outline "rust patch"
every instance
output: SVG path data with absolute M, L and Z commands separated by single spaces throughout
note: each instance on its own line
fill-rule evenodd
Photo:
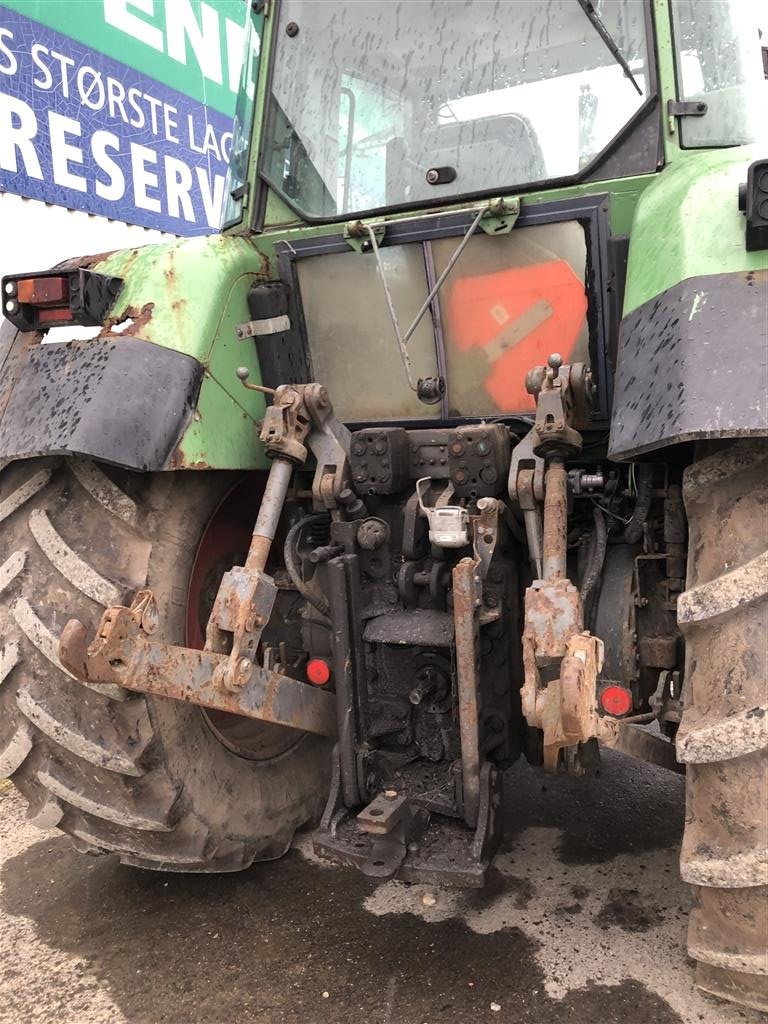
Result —
M 180 445 L 176 445 L 168 460 L 168 470 L 198 470 L 196 471 L 208 470 L 212 468 L 205 458 L 197 458 L 190 462 L 186 457 Z
M 270 280 L 271 274 L 271 269 L 269 256 L 265 253 L 259 251 L 258 254 L 261 264 L 259 275 L 265 280 Z
M 104 261 L 115 254 L 118 250 L 113 250 L 96 254 L 70 258 L 55 265 L 52 269 L 69 271 L 79 269 L 90 269 L 99 263 Z
M 473 828 L 477 823 L 480 795 L 480 751 L 477 662 L 477 607 L 478 591 L 475 581 L 478 566 L 471 558 L 464 558 L 453 568 L 454 626 L 458 705 L 465 821 Z
M 140 309 L 136 306 L 129 306 L 118 316 L 108 318 L 105 322 L 103 331 L 100 337 L 114 337 L 137 336 L 152 318 L 155 302 L 145 303 Z M 123 330 L 114 332 L 113 328 L 131 318 L 134 322 Z

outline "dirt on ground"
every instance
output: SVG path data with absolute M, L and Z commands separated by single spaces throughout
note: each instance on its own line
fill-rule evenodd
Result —
M 677 863 L 683 816 L 682 780 L 677 775 L 610 753 L 597 778 L 547 777 L 520 763 L 505 778 L 506 839 L 486 889 L 471 892 L 391 881 L 377 884 L 357 873 L 328 867 L 312 855 L 309 834 L 300 834 L 287 858 L 232 875 L 171 875 L 121 867 L 113 856 L 93 858 L 76 853 L 67 838 L 55 832 L 41 833 L 25 821 L 25 803 L 9 784 L 0 789 L 0 1024 L 402 1024 L 567 1024 L 756 1024 L 766 1018 L 712 999 L 694 990 L 694 967 L 685 954 L 685 933 L 690 894 L 679 878 Z

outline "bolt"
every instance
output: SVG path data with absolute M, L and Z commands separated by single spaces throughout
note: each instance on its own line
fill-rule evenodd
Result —
M 392 789 L 388 789 L 383 792 L 384 797 L 390 800 L 395 799 L 398 795 L 397 791 Z
M 285 31 L 288 36 L 292 38 L 298 35 L 299 31 L 299 27 L 297 23 L 293 22 L 289 22 L 286 26 Z
M 244 686 L 251 674 L 253 667 L 253 663 L 247 657 L 243 657 L 238 660 L 235 673 L 232 681 L 236 689 L 238 689 Z
M 499 602 L 498 596 L 492 594 L 488 594 L 485 598 L 485 602 L 487 606 L 491 608 L 495 608 L 498 606 Z
M 427 171 L 426 175 L 426 179 L 427 183 L 433 185 L 438 183 L 440 178 L 439 172 L 436 168 L 432 168 Z

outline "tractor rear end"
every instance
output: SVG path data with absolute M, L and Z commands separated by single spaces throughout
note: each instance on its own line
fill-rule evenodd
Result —
M 243 81 L 224 233 L 217 238 L 72 262 L 47 274 L 6 277 L 0 420 L 1 547 L 0 764 L 29 798 L 35 821 L 64 828 L 84 850 L 116 852 L 125 863 L 174 870 L 235 870 L 284 853 L 296 828 L 314 817 L 317 854 L 370 876 L 482 886 L 501 837 L 504 769 L 521 756 L 548 771 L 594 772 L 605 745 L 688 774 L 688 814 L 681 869 L 699 894 L 688 941 L 704 988 L 756 1007 L 766 1005 L 766 489 L 765 326 L 768 160 L 752 142 L 754 101 L 762 86 L 757 41 L 745 33 L 738 4 L 688 9 L 639 2 L 508 5 L 502 33 L 484 5 L 429 7 L 345 8 L 288 1 L 253 11 L 266 27 L 257 82 Z M 101 326 L 99 338 L 48 344 L 44 332 L 60 324 Z M 718 73 L 728 54 L 732 81 Z M 560 127 L 545 110 L 565 110 Z

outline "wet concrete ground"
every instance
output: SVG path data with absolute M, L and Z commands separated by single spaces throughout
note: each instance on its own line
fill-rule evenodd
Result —
M 682 780 L 661 770 L 611 754 L 596 779 L 546 778 L 521 764 L 508 774 L 506 789 L 508 836 L 489 887 L 477 893 L 391 882 L 377 885 L 356 873 L 329 868 L 312 857 L 308 836 L 300 836 L 287 858 L 230 876 L 167 875 L 120 867 L 113 857 L 90 858 L 77 854 L 64 836 L 39 832 L 24 821 L 24 802 L 10 786 L 0 790 L 0 1023 L 5 1024 L 198 1024 L 466 1024 L 480 1022 L 627 1024 L 754 1024 L 765 1019 L 696 993 L 684 944 L 689 895 L 676 870 L 683 812 Z

